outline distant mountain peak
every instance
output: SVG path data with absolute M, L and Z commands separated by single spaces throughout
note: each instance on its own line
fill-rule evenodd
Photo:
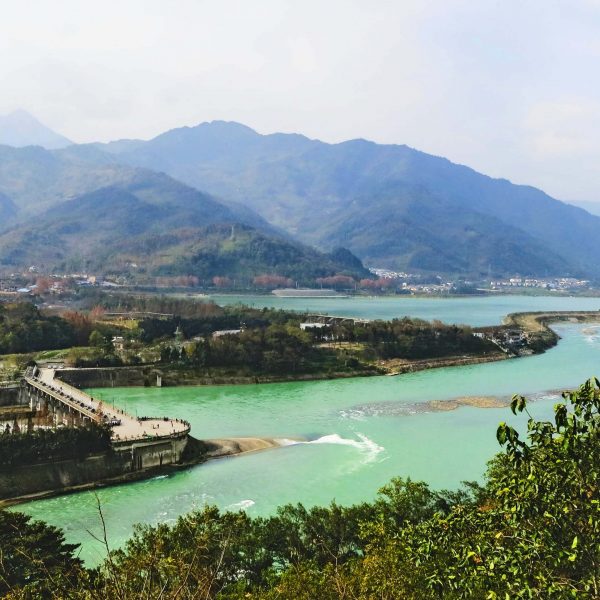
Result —
M 0 144 L 16 147 L 35 146 L 39 146 L 49 149 L 54 149 L 63 148 L 73 143 L 65 137 L 55 132 L 43 124 L 35 117 L 25 110 L 18 109 L 4 116 L 0 116 Z
M 198 126 L 202 126 L 215 128 L 236 130 L 241 131 L 251 132 L 255 134 L 257 133 L 254 129 L 244 124 L 240 123 L 236 121 L 218 120 L 214 120 L 210 121 L 206 121 L 199 124 Z

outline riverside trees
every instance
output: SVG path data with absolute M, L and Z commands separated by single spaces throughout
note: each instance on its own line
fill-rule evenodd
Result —
M 0 593 L 1 597 L 29 599 L 60 597 L 57 592 L 76 588 L 82 583 L 82 562 L 74 556 L 77 546 L 65 542 L 63 533 L 59 530 L 22 514 L 0 511 Z
M 9 470 L 15 467 L 39 463 L 70 459 L 79 459 L 94 453 L 107 452 L 110 448 L 111 431 L 106 427 L 93 424 L 86 427 L 67 427 L 55 429 L 38 429 L 29 433 L 22 433 L 0 434 L 0 473 L 4 470 Z

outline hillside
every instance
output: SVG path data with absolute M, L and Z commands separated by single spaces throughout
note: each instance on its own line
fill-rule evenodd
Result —
M 293 134 L 261 135 L 237 123 L 213 122 L 169 131 L 147 142 L 133 141 L 105 146 L 110 155 L 128 164 L 161 170 L 182 181 L 215 194 L 246 204 L 273 223 L 305 242 L 327 248 L 340 244 L 349 248 L 368 263 L 379 266 L 479 274 L 505 274 L 517 272 L 528 275 L 574 274 L 600 277 L 600 219 L 579 208 L 557 201 L 538 189 L 484 176 L 469 168 L 404 146 L 377 144 L 360 139 L 332 145 Z
M 49 149 L 63 148 L 72 144 L 70 140 L 48 128 L 30 114 L 22 110 L 18 110 L 6 115 L 0 117 L 0 144 L 17 147 L 34 146 L 39 146 Z
M 179 182 L 164 174 L 120 164 L 113 158 L 91 146 L 75 146 L 51 152 L 40 147 L 14 148 L 0 145 L 0 211 L 5 210 L 5 218 L 0 223 L 0 231 L 35 218 L 66 201 L 88 194 L 100 189 L 116 186 L 126 190 L 133 189 L 137 194 L 152 204 L 166 203 L 184 211 L 180 215 L 180 225 L 185 224 L 185 210 L 194 208 L 196 204 L 215 213 L 210 222 L 221 220 L 241 222 L 270 231 L 276 231 L 273 227 L 248 207 L 232 202 L 218 200 Z
M 90 149 L 75 147 L 62 150 L 50 151 L 38 146 L 19 148 L 0 146 L 0 192 L 14 204 L 14 220 L 24 219 L 64 200 L 102 187 L 129 180 L 135 176 L 136 169 L 118 165 L 112 158 L 101 152 Z M 6 227 L 9 223 L 3 222 L 0 227 Z
M 239 212 L 195 190 L 182 185 L 163 175 L 145 173 L 143 177 L 124 184 L 105 187 L 53 206 L 26 224 L 14 227 L 0 236 L 0 266 L 9 267 L 37 266 L 44 272 L 69 272 L 87 270 L 97 273 L 124 275 L 134 280 L 144 280 L 156 276 L 193 276 L 206 282 L 216 275 L 248 280 L 257 275 L 270 274 L 293 278 L 298 281 L 314 283 L 314 278 L 342 273 L 364 276 L 368 273 L 359 262 L 353 264 L 342 254 L 326 255 L 278 236 L 267 225 L 260 231 L 242 218 L 251 212 L 244 208 Z M 261 225 L 261 218 L 248 219 Z
M 16 212 L 16 208 L 14 204 L 9 197 L 5 195 L 0 192 L 0 223 L 8 222 L 13 218 Z

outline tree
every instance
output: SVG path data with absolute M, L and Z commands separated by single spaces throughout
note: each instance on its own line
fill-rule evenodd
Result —
M 253 283 L 256 287 L 268 289 L 274 289 L 280 287 L 289 287 L 293 285 L 293 280 L 289 278 L 275 275 L 269 275 L 265 274 L 258 276 L 254 277 Z
M 417 590 L 427 598 L 595 598 L 600 596 L 600 406 L 600 382 L 591 379 L 574 392 L 564 393 L 564 402 L 555 405 L 553 421 L 537 421 L 529 415 L 526 440 L 522 440 L 516 429 L 503 423 L 498 427 L 497 438 L 506 449 L 491 462 L 483 494 L 477 494 L 477 503 L 459 503 L 448 515 L 439 512 L 422 522 L 405 527 L 398 533 L 390 535 L 383 525 L 372 527 L 365 574 L 371 585 L 383 585 L 382 573 L 409 597 Z M 527 412 L 525 397 L 515 396 L 511 406 L 514 413 Z
M 97 330 L 93 330 L 90 335 L 89 338 L 89 345 L 91 346 L 98 347 L 102 347 L 105 343 L 105 337 Z
M 338 274 L 333 276 L 318 278 L 316 279 L 316 283 L 322 287 L 331 287 L 335 289 L 353 289 L 356 283 L 355 278 L 348 276 Z
M 105 308 L 99 305 L 96 305 L 91 309 L 89 313 L 89 317 L 92 322 L 97 322 L 95 321 L 103 320 L 102 319 L 106 313 L 106 312 Z
M 28 515 L 0 510 L 0 595 L 4 596 L 16 588 L 28 593 L 25 597 L 38 598 L 50 597 L 54 593 L 60 594 L 60 590 L 73 587 L 75 580 L 81 572 L 82 563 L 74 554 L 79 545 L 65 543 L 64 535 L 60 530 L 39 521 L 32 521 Z
M 82 313 L 77 311 L 66 311 L 62 316 L 64 320 L 68 322 L 72 327 L 75 333 L 76 341 L 79 345 L 83 345 L 87 344 L 92 330 L 92 323 L 90 319 Z
M 226 288 L 230 288 L 232 284 L 231 280 L 228 277 L 224 276 L 215 276 L 212 280 L 214 286 L 221 289 Z

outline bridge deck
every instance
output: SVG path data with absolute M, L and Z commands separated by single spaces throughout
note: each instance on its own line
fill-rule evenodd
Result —
M 136 418 L 118 409 L 105 404 L 86 393 L 55 378 L 55 370 L 47 368 L 39 368 L 35 376 L 31 373 L 26 374 L 25 381 L 33 387 L 51 396 L 66 406 L 98 423 L 114 421 L 120 421 L 120 424 L 112 426 L 112 438 L 114 442 L 127 441 L 135 439 L 151 439 L 168 438 L 182 435 L 189 432 L 191 426 L 186 422 L 178 419 L 158 418 Z

